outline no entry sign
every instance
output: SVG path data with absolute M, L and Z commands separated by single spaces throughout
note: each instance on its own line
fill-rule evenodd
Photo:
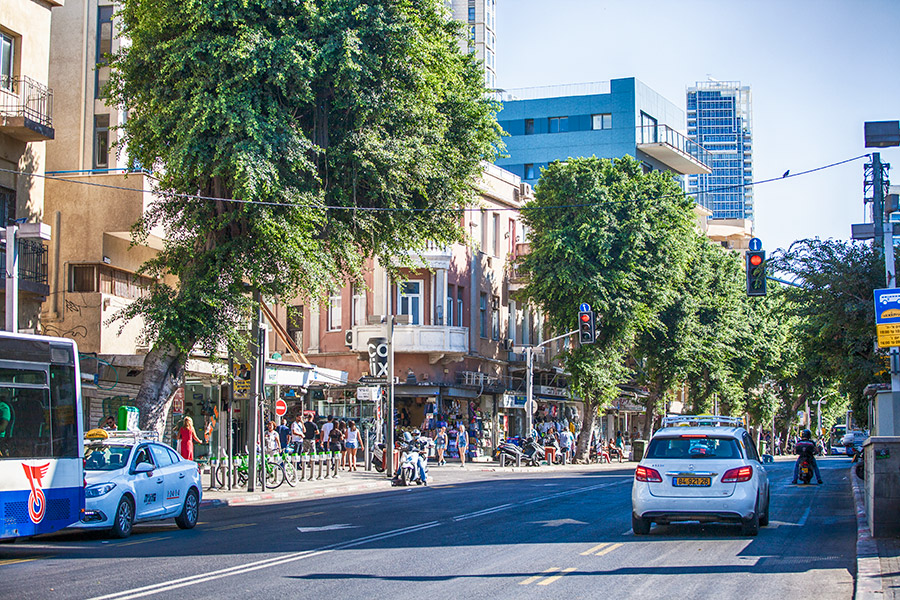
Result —
M 278 399 L 275 404 L 275 411 L 276 415 L 280 417 L 285 415 L 287 411 L 287 405 L 284 399 Z

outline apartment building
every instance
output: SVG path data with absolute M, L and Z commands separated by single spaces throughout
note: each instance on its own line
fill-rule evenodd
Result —
M 51 18 L 64 4 L 63 0 L 4 0 L 0 5 L 0 229 L 14 223 L 39 225 L 44 214 L 45 185 L 44 178 L 46 159 L 45 143 L 55 137 L 53 117 L 53 92 L 48 82 Z M 32 239 L 20 235 L 18 242 L 18 292 L 16 302 L 18 317 L 12 327 L 21 331 L 38 332 L 41 305 L 48 295 L 47 250 L 41 237 L 32 231 Z M 0 260 L 6 261 L 5 241 Z M 6 293 L 5 288 L 0 293 L 4 296 L 3 306 L 5 315 Z M 43 227 L 45 240 L 48 231 Z
M 463 24 L 465 29 L 465 35 L 460 45 L 462 51 L 474 53 L 477 59 L 483 63 L 485 88 L 496 89 L 496 8 L 497 0 L 446 0 L 447 7 L 451 12 L 453 19 Z

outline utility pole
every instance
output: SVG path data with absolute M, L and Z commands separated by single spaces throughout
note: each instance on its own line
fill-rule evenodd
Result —
M 261 341 L 262 330 L 260 326 L 262 317 L 261 302 L 261 295 L 258 290 L 254 290 L 253 295 L 254 312 L 251 327 L 251 339 L 254 346 L 252 363 L 253 367 L 250 384 L 250 398 L 248 403 L 249 413 L 249 430 L 247 435 L 249 460 L 248 471 L 248 492 L 255 492 L 258 455 L 257 448 L 259 437 L 259 420 L 258 416 L 263 389 L 260 383 L 264 378 L 261 374 L 265 368 L 264 359 L 261 355 L 263 348 Z

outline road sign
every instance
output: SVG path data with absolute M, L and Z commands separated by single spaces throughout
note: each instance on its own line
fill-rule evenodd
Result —
M 762 250 L 762 242 L 759 238 L 753 237 L 749 242 L 749 250 L 755 252 Z
M 589 312 L 591 309 L 589 304 L 585 303 L 581 303 L 579 306 L 579 311 L 582 312 Z
M 275 412 L 277 416 L 281 417 L 285 415 L 287 411 L 287 404 L 284 399 L 278 399 L 275 404 Z
M 880 289 L 874 291 L 875 312 L 878 347 L 884 348 L 896 346 L 900 346 L 900 289 Z

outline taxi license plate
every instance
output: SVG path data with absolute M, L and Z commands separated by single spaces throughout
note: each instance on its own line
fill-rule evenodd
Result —
M 674 480 L 673 485 L 677 487 L 709 487 L 711 484 L 711 477 L 675 477 Z

